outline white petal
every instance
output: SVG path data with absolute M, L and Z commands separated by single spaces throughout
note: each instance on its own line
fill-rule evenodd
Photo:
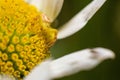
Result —
M 17 80 L 12 76 L 11 76 L 0 74 L 0 80 Z
M 30 0 L 25 0 L 25 2 L 30 3 L 32 1 Z
M 24 78 L 24 80 L 51 80 L 50 77 L 51 79 L 50 75 L 50 73 L 49 69 L 50 71 L 49 67 L 49 63 L 51 62 L 48 61 L 46 61 L 42 63 L 37 66 L 31 71 L 29 75 Z
M 64 0 L 31 0 L 29 3 L 37 7 L 37 9 L 41 11 L 46 15 L 47 15 L 47 16 L 50 20 L 52 23 L 56 17 L 57 17 L 61 10 Z
M 34 68 L 34 70 L 32 70 L 32 72 L 23 80 L 49 80 L 57 78 L 59 78 L 73 74 L 83 70 L 87 70 L 91 69 L 95 67 L 101 62 L 104 60 L 111 58 L 113 59 L 115 57 L 114 53 L 110 50 L 103 48 L 95 48 L 93 49 L 87 49 L 80 51 L 75 52 L 70 54 L 58 59 L 51 61 L 46 61 Z
M 101 62 L 104 60 L 111 58 L 114 58 L 115 56 L 113 52 L 107 49 L 101 48 L 97 48 L 93 49 L 86 49 L 81 51 L 75 52 L 63 57 L 53 61 L 50 63 L 51 69 L 51 77 L 54 78 L 58 78 L 70 75 L 83 70 L 87 70 L 91 69 L 95 67 Z
M 86 24 L 98 10 L 105 2 L 107 0 L 93 0 L 91 3 L 80 12 L 67 23 L 60 28 L 59 31 L 57 38 L 60 39 L 65 38 L 72 35 L 78 31 L 86 25 Z
M 41 2 L 40 4 L 41 0 L 25 0 L 26 2 L 30 4 L 35 6 L 38 10 L 40 10 L 40 6 Z

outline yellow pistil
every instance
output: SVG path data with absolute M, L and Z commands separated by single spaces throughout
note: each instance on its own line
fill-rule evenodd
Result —
M 0 48 L 3 52 L 7 47 L 6 44 L 2 43 L 0 43 Z
M 52 46 L 56 39 L 56 35 L 57 31 L 56 30 L 51 28 L 50 25 L 49 21 L 44 21 L 47 19 L 44 19 L 43 13 L 37 11 L 37 10 L 34 6 L 30 5 L 29 4 L 24 2 L 24 0 L 1 0 L 0 3 L 0 74 L 6 74 L 11 75 L 15 77 L 19 80 L 23 79 L 23 77 L 24 77 L 29 74 L 29 73 L 36 65 L 44 60 L 48 57 L 50 56 L 49 49 Z
M 18 52 L 22 52 L 23 48 L 23 46 L 19 44 L 17 44 L 16 47 L 16 51 Z
M 24 74 L 25 76 L 29 74 L 29 71 L 24 71 Z
M 19 80 L 20 76 L 20 71 L 14 71 L 13 75 L 15 76 L 13 77 L 17 77 Z
M 19 59 L 17 60 L 16 61 L 16 65 L 18 66 L 23 65 L 23 61 Z
M 0 60 L 2 56 L 2 52 L 0 50 Z
M 18 36 L 14 36 L 12 39 L 12 43 L 15 44 L 19 43 L 19 37 Z
M 13 67 L 13 63 L 11 61 L 7 61 L 6 66 L 9 67 Z
M 8 55 L 5 53 L 3 53 L 2 56 L 2 60 L 7 61 L 8 59 Z
M 25 65 L 19 65 L 19 70 L 23 72 L 25 71 L 26 67 Z
M 15 48 L 13 44 L 10 44 L 8 47 L 8 52 L 10 52 L 10 53 L 15 51 Z
M 11 54 L 11 58 L 13 61 L 17 61 L 19 58 L 17 54 L 18 53 L 13 53 Z

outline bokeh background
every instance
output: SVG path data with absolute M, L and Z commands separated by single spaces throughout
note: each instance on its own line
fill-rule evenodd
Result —
M 73 75 L 59 79 L 55 79 L 58 80 L 120 80 L 120 0 L 107 0 L 107 1 L 103 6 L 94 16 L 88 23 L 84 28 L 75 34 L 65 39 L 59 40 L 55 43 L 55 44 L 51 49 L 52 56 L 54 56 L 54 58 L 58 58 L 65 55 L 75 51 L 81 50 L 86 48 L 103 47 L 113 50 L 116 54 L 116 58 L 113 60 L 107 60 L 105 61 L 95 68 L 91 70 L 87 71 L 83 71 Z M 89 3 L 93 0 L 65 0 L 62 10 L 60 14 L 57 18 L 53 25 L 54 28 L 58 28 L 63 25 L 63 24 L 69 20 L 77 13 L 82 9 Z

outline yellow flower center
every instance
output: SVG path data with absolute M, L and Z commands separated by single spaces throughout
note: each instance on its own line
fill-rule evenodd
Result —
M 12 75 L 18 79 L 20 80 L 21 79 L 29 73 L 37 64 L 41 62 L 48 57 L 49 57 L 49 49 L 52 45 L 56 39 L 56 35 L 57 31 L 56 30 L 51 28 L 49 22 L 45 20 L 41 12 L 38 12 L 36 8 L 24 2 L 24 0 L 1 0 L 0 3 L 0 74 L 5 74 Z

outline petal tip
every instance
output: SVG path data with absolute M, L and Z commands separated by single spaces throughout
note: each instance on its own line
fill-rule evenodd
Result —
M 101 47 L 97 48 L 92 49 L 97 52 L 99 54 L 100 58 L 104 60 L 109 59 L 115 59 L 115 53 L 111 50 L 104 48 L 99 48 Z

